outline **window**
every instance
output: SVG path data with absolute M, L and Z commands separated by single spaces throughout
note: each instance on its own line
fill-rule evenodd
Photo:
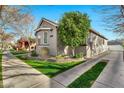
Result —
M 48 43 L 48 33 L 46 32 L 44 32 L 44 43 Z

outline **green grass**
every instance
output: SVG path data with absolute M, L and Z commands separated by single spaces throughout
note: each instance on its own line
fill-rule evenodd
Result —
M 22 55 L 18 55 L 19 53 L 16 54 L 14 54 L 16 57 L 22 60 L 26 63 L 28 64 L 39 71 L 51 78 L 52 77 L 56 76 L 58 74 L 64 72 L 64 71 L 69 69 L 83 62 L 67 62 L 63 63 L 55 62 L 51 62 L 39 60 L 28 59 L 26 56 Z
M 73 67 L 83 62 L 73 62 L 61 63 L 49 62 L 45 61 L 33 60 L 25 60 L 26 63 L 30 65 L 34 68 L 41 72 L 49 77 L 53 77 L 60 73 L 64 72 L 64 71 Z
M 2 75 L 2 51 L 0 49 L 0 88 L 4 87 L 3 86 Z
M 87 88 L 91 87 L 94 82 L 100 74 L 104 68 L 107 64 L 107 62 L 100 62 L 98 63 L 89 70 L 83 74 L 69 85 L 68 87 L 71 88 Z

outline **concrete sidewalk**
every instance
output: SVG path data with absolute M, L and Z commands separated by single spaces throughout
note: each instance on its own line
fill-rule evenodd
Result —
M 66 87 L 72 82 L 76 79 L 81 75 L 84 73 L 97 63 L 102 60 L 102 59 L 106 54 L 106 53 L 99 56 L 95 56 L 97 57 L 92 59 L 91 60 L 86 62 L 74 67 L 73 68 L 66 71 L 62 73 L 61 73 L 58 75 L 52 78 L 52 80 L 53 80 L 59 83 L 61 86 L 56 85 L 56 83 L 52 85 L 54 86 L 52 87 Z
M 50 80 L 47 76 L 36 70 L 22 61 L 16 58 L 12 55 L 9 53 L 4 53 L 2 61 L 3 71 L 3 84 L 5 88 L 29 88 L 33 87 L 42 88 L 47 88 L 51 86 L 51 84 Z
M 106 59 L 110 60 L 108 63 L 108 64 L 98 78 L 92 86 L 92 88 L 123 88 L 124 86 L 124 67 L 123 56 L 123 52 L 121 51 L 113 51 L 110 55 L 105 57 L 104 59 Z
M 110 60 L 108 64 L 95 82 L 92 87 L 105 87 L 103 88 L 110 87 L 124 87 L 124 63 L 122 58 L 123 56 L 121 51 L 114 51 L 110 54 L 105 56 L 106 55 L 99 56 L 91 60 L 74 67 L 73 68 L 66 71 L 56 76 L 51 79 L 49 78 L 45 75 L 28 65 L 22 61 L 14 57 L 12 54 L 8 53 L 4 54 L 3 57 L 2 61 L 3 71 L 3 83 L 5 88 L 42 88 L 64 88 L 66 87 L 77 78 L 88 70 L 94 65 L 103 59 L 108 60 Z

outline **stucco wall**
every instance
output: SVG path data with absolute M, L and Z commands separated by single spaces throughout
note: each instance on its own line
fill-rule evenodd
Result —
M 41 31 L 37 32 L 36 37 L 37 41 L 36 39 L 37 42 L 37 45 L 36 50 L 38 54 L 40 52 L 40 48 L 44 47 L 48 47 L 49 51 L 49 54 L 52 55 L 57 55 L 57 29 L 56 31 L 57 28 L 49 23 L 45 21 L 43 21 L 41 26 L 48 27 L 54 29 L 51 31 L 47 31 L 48 35 L 48 43 L 46 44 L 45 45 L 43 39 L 44 41 L 43 36 L 44 31 Z M 39 35 L 41 39 L 41 43 L 42 44 L 38 45 L 38 39 Z
M 91 32 L 90 34 L 89 32 L 88 38 L 90 38 L 91 38 L 92 44 L 91 46 L 90 41 L 91 40 L 87 39 L 87 41 L 86 54 L 87 58 L 94 57 L 92 56 L 99 55 L 101 53 L 102 53 L 108 50 L 107 40 Z
M 58 55 L 61 54 L 59 55 L 63 54 L 64 55 L 65 54 L 71 56 L 72 54 L 72 48 L 71 47 L 62 45 L 62 43 L 58 41 Z M 86 55 L 86 46 L 80 46 L 76 48 L 75 49 L 75 54 L 83 53 L 83 55 Z

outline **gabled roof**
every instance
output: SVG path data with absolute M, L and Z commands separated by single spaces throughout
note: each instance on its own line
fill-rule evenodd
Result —
M 58 24 L 52 21 L 45 18 L 42 18 L 36 30 L 35 30 L 36 32 L 39 28 L 40 30 L 40 25 L 41 25 L 43 21 L 45 21 L 49 23 L 54 26 L 58 27 Z M 102 35 L 98 32 L 92 29 L 89 30 L 89 31 L 107 40 L 109 40 L 107 38 Z
M 40 30 L 51 30 L 51 28 L 47 27 L 40 27 L 35 30 L 36 32 Z
M 49 23 L 54 26 L 58 26 L 58 24 L 52 21 L 45 18 L 42 18 L 37 28 L 39 28 L 43 21 L 45 21 Z
M 109 40 L 107 38 L 102 35 L 98 32 L 92 29 L 88 30 L 95 34 L 107 40 Z

